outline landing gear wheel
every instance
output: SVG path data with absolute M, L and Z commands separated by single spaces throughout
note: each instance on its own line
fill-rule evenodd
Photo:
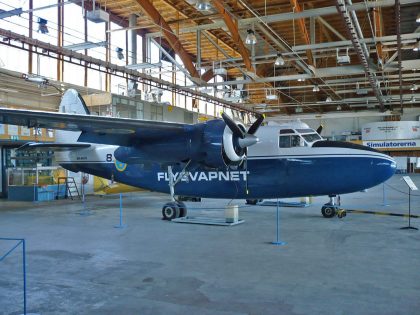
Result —
M 322 215 L 326 218 L 331 218 L 335 216 L 336 214 L 336 210 L 337 210 L 335 206 L 328 205 L 324 205 L 321 210 Z
M 162 209 L 162 215 L 164 220 L 166 220 L 171 221 L 171 220 L 179 217 L 180 215 L 180 209 L 177 203 L 173 202 L 169 202 L 165 204 Z
M 264 200 L 262 199 L 246 199 L 246 204 L 252 205 L 256 205 L 258 202 L 262 202 Z
M 178 201 L 177 204 L 179 208 L 180 211 L 179 216 L 180 217 L 186 217 L 187 215 L 187 209 L 186 205 L 182 201 Z

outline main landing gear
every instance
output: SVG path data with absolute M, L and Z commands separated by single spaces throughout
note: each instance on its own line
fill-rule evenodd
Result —
M 338 218 L 342 218 L 346 216 L 346 212 L 345 210 L 340 208 L 340 203 L 336 204 L 336 196 L 334 195 L 330 195 L 330 202 L 324 205 L 321 209 L 321 211 L 322 215 L 326 218 L 333 218 L 336 214 Z
M 172 201 L 167 203 L 163 206 L 162 211 L 163 220 L 167 220 L 170 221 L 177 218 L 181 217 L 185 217 L 187 214 L 187 209 L 186 205 L 182 202 L 175 199 L 175 186 L 180 180 L 183 176 L 185 169 L 189 164 L 189 161 L 186 166 L 180 175 L 177 181 L 174 181 L 174 176 L 172 172 L 172 167 L 168 166 L 169 183 L 171 199 Z
M 183 202 L 177 201 L 172 201 L 174 202 L 169 202 L 164 205 L 162 209 L 162 212 L 163 220 L 167 220 L 169 221 L 173 219 L 181 217 L 185 217 L 187 214 L 187 210 L 186 206 Z

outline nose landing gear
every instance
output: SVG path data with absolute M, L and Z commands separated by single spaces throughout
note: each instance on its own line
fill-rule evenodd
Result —
M 336 201 L 336 195 L 330 195 L 330 202 L 326 204 L 321 208 L 321 212 L 324 217 L 327 218 L 333 218 L 336 214 L 338 218 L 342 218 L 346 216 L 346 210 L 342 209 L 340 209 L 339 205 L 339 202 L 337 206 Z

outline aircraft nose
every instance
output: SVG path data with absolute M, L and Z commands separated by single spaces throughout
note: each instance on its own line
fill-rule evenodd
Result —
M 355 191 L 373 187 L 387 180 L 394 175 L 396 168 L 396 163 L 393 158 L 374 149 L 360 145 L 351 143 L 325 140 L 327 141 L 319 141 L 314 143 L 312 147 L 320 147 L 335 148 L 348 156 L 349 160 L 348 164 L 345 167 L 343 172 L 348 179 L 348 183 L 353 180 Z
M 377 161 L 373 163 L 373 167 L 375 168 L 374 173 L 378 180 L 378 184 L 383 182 L 387 180 L 395 174 L 396 168 L 396 164 L 395 160 L 391 157 L 387 155 L 380 153 L 378 153 L 378 157 Z

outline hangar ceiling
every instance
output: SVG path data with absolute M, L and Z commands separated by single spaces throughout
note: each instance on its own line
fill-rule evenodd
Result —
M 162 27 L 148 11 L 145 2 L 153 5 L 173 31 L 193 62 L 197 64 L 197 51 L 201 51 L 201 66 L 207 70 L 213 68 L 213 61 L 221 62 L 228 71 L 226 82 L 208 84 L 212 87 L 237 88 L 238 80 L 245 85 L 249 98 L 244 100 L 244 105 L 269 114 L 304 112 L 324 112 L 342 110 L 378 109 L 379 110 L 418 106 L 420 101 L 416 87 L 420 74 L 420 52 L 413 51 L 420 37 L 420 23 L 416 23 L 417 15 L 420 11 L 420 4 L 416 1 L 319 1 L 286 0 L 264 1 L 260 0 L 210 1 L 211 9 L 207 11 L 198 11 L 195 0 L 181 1 L 168 0 L 146 1 L 125 0 L 109 1 L 98 1 L 106 10 L 127 20 L 131 13 L 137 14 L 137 25 L 148 37 L 159 38 L 162 34 Z M 367 63 L 366 71 L 351 39 L 346 19 L 337 11 L 341 4 L 346 8 L 355 32 L 355 38 L 361 48 Z M 402 90 L 399 89 L 399 75 L 397 29 L 397 9 L 400 5 L 400 14 Z M 258 44 L 245 46 L 245 53 L 240 49 L 248 29 L 254 30 Z M 237 26 L 240 36 L 239 42 L 235 40 L 228 23 L 229 18 Z M 284 65 L 274 66 L 278 52 L 285 61 Z M 373 76 L 376 92 L 370 82 L 369 76 Z M 403 96 L 400 104 L 400 91 Z M 345 59 L 348 54 L 350 63 Z
M 197 91 L 205 89 L 210 95 L 225 100 L 235 92 L 241 96 L 233 101 L 241 108 L 264 113 L 268 116 L 368 110 L 379 111 L 392 110 L 399 113 L 403 108 L 420 107 L 420 58 L 420 23 L 416 22 L 420 11 L 420 3 L 415 0 L 379 0 L 375 1 L 327 0 L 167 0 L 96 0 L 96 6 L 110 13 L 120 28 L 109 33 L 134 29 L 145 38 L 160 44 L 170 53 L 177 52 L 184 65 L 182 70 L 194 81 L 186 86 Z M 222 74 L 223 80 L 211 80 L 218 68 L 227 68 L 227 74 Z M 248 44 L 246 40 L 248 33 L 255 33 L 256 45 Z M 92 9 L 92 1 L 71 1 Z M 128 28 L 129 20 L 135 14 L 135 26 Z M 208 10 L 199 10 L 199 5 L 208 5 Z

